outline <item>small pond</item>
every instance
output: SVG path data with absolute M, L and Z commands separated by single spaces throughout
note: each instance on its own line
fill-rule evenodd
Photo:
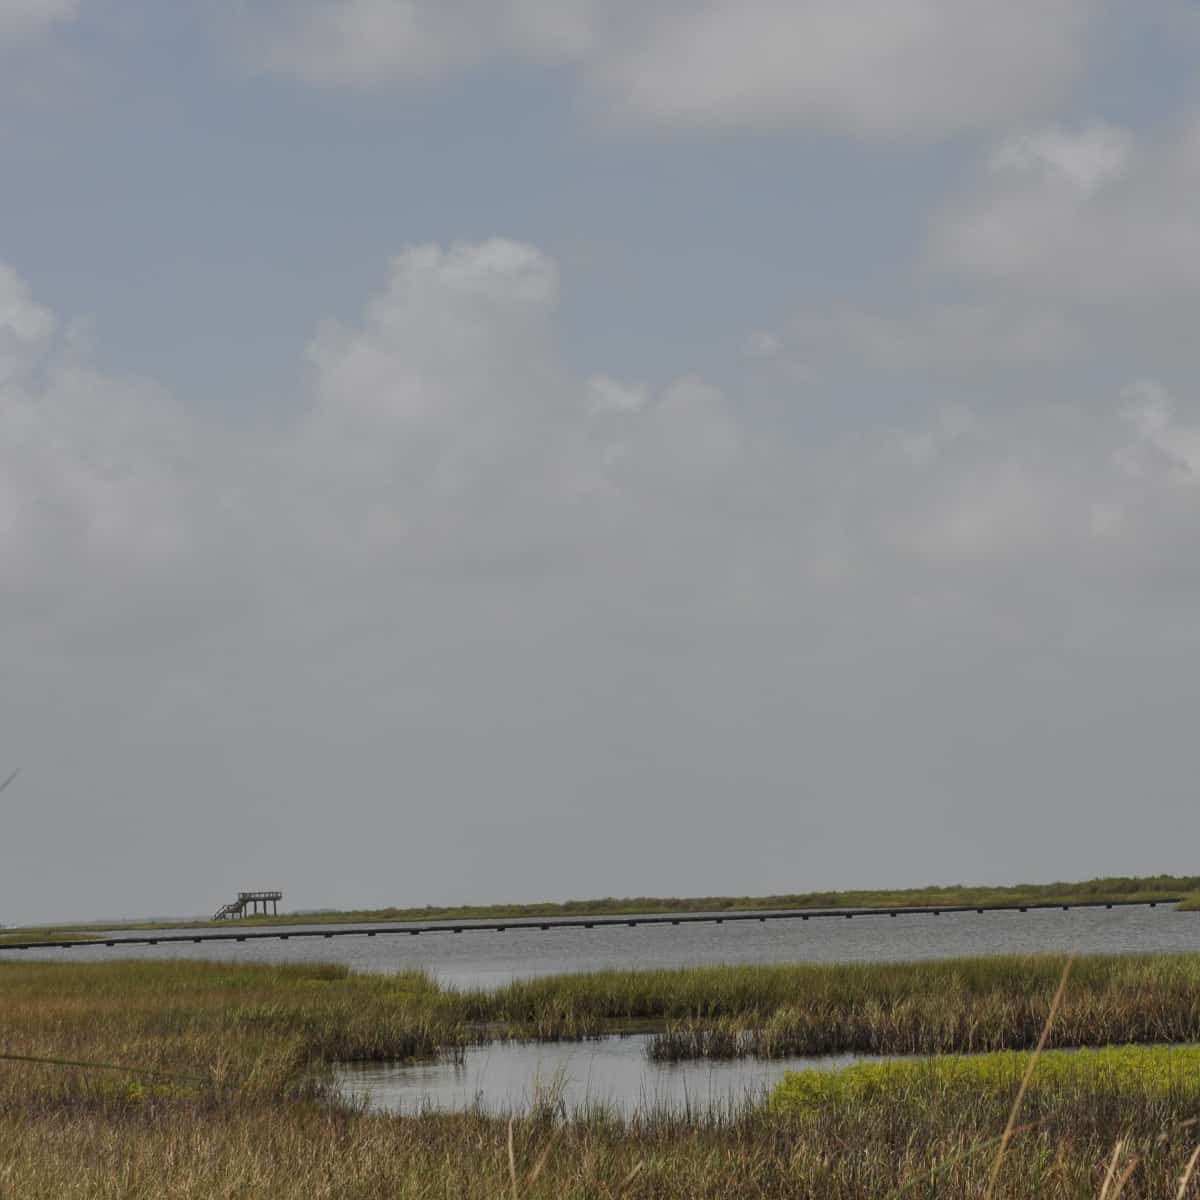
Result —
M 749 1102 L 762 1101 L 771 1087 L 788 1071 L 807 1069 L 836 1070 L 861 1060 L 860 1056 L 840 1055 L 767 1061 L 746 1058 L 730 1061 L 697 1060 L 678 1063 L 655 1063 L 647 1057 L 648 1033 L 579 1042 L 506 1042 L 469 1048 L 462 1063 L 441 1062 L 415 1065 L 345 1065 L 337 1074 L 343 1096 L 366 1103 L 373 1110 L 409 1115 L 427 1110 L 460 1111 L 477 1107 L 493 1115 L 527 1111 L 539 1101 L 560 1104 L 568 1113 L 599 1106 L 628 1117 L 640 1112 L 734 1112 Z

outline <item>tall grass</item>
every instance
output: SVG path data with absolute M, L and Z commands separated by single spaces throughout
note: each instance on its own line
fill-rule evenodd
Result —
M 318 1093 L 329 1078 L 329 1064 L 336 1060 L 400 1060 L 458 1053 L 465 1039 L 465 1027 L 437 1007 L 438 990 L 422 972 L 407 972 L 391 977 L 355 976 L 340 966 L 237 966 L 200 962 L 114 962 L 86 965 L 0 963 L 0 1055 L 128 1066 L 127 1072 L 0 1061 L 0 1103 L 53 1107 L 83 1097 L 94 1103 L 121 1102 L 128 1092 L 195 1096 L 208 1102 L 226 1095 L 269 1098 Z
M 694 1200 L 750 1196 L 766 1200 L 888 1200 L 898 1196 L 943 1200 L 978 1200 L 985 1192 L 996 1146 L 1003 1110 L 989 1107 L 977 1116 L 969 1103 L 938 1103 L 934 1096 L 925 1111 L 878 1102 L 856 1115 L 839 1109 L 808 1120 L 759 1110 L 719 1123 L 663 1116 L 621 1124 L 597 1115 L 575 1120 L 524 1118 L 512 1125 L 512 1158 L 508 1123 L 473 1114 L 393 1119 L 286 1100 L 263 1106 L 200 1106 L 154 1098 L 130 1104 L 123 1113 L 77 1110 L 66 1115 L 0 1111 L 0 1183 L 6 1195 L 32 1200 L 85 1196 L 132 1200 L 210 1200 L 214 1197 L 377 1200 L 443 1197 L 496 1200 L 516 1194 L 529 1200 L 619 1197 Z M 1076 1106 L 1039 1111 L 1044 1123 L 1024 1122 L 1004 1159 L 994 1196 L 1008 1200 L 1097 1200 L 1116 1144 L 1122 1143 L 1122 1163 L 1137 1156 L 1137 1168 L 1124 1197 L 1173 1200 L 1197 1136 L 1180 1111 L 1137 1103 L 1092 1105 L 1084 1095 Z
M 872 964 L 728 966 L 650 971 L 611 971 L 519 981 L 497 991 L 466 993 L 453 1000 L 462 1018 L 545 1037 L 586 1037 L 614 1027 L 661 1026 L 651 1044 L 651 1055 L 661 1060 L 749 1055 L 770 1058 L 842 1052 L 909 1054 L 1032 1048 L 1037 1042 L 1064 966 L 1061 955 L 956 959 L 916 963 Z M 1050 1046 L 1082 1046 L 1124 1042 L 1176 1042 L 1200 1040 L 1200 955 L 1148 955 L 1144 956 L 1087 956 L 1076 961 L 1070 987 L 1050 1036 Z

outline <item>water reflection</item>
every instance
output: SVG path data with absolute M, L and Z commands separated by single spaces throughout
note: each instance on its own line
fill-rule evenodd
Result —
M 599 1105 L 627 1117 L 651 1111 L 734 1112 L 748 1102 L 762 1102 L 772 1085 L 791 1069 L 839 1069 L 861 1059 L 847 1055 L 765 1061 L 746 1059 L 724 1062 L 701 1061 L 665 1064 L 653 1062 L 646 1056 L 648 1033 L 577 1043 L 495 1043 L 469 1049 L 462 1063 L 346 1066 L 339 1071 L 340 1091 L 349 1099 L 364 1101 L 374 1110 L 410 1115 L 426 1110 L 461 1111 L 476 1107 L 493 1114 L 527 1111 L 536 1104 L 549 1104 L 570 1113 Z

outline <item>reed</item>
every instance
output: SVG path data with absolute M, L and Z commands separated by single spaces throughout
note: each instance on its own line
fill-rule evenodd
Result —
M 526 1117 L 510 1123 L 476 1114 L 392 1119 L 290 1100 L 261 1106 L 200 1106 L 150 1097 L 123 1111 L 74 1111 L 67 1115 L 0 1111 L 0 1156 L 5 1194 L 36 1200 L 98 1196 L 137 1200 L 205 1200 L 220 1196 L 270 1197 L 275 1200 L 333 1196 L 363 1200 L 451 1196 L 479 1200 L 518 1195 L 528 1200 L 610 1197 L 683 1200 L 753 1196 L 769 1200 L 891 1200 L 899 1195 L 941 1200 L 978 1200 L 986 1188 L 1003 1118 L 1002 1109 L 986 1109 L 1000 1123 L 990 1127 L 965 1104 L 939 1103 L 931 1096 L 925 1110 L 901 1102 L 893 1114 L 883 1099 L 856 1115 L 839 1111 L 814 1119 L 760 1110 L 717 1121 L 660 1115 L 621 1124 L 599 1112 L 574 1119 Z M 994 1195 L 1009 1200 L 1097 1200 L 1118 1142 L 1121 1167 L 1137 1159 L 1125 1196 L 1172 1200 L 1196 1142 L 1196 1127 L 1170 1105 L 1119 1104 L 1057 1103 L 1045 1096 L 1037 1121 L 1023 1121 L 1005 1157 Z
M 549 1036 L 586 1037 L 608 1029 L 658 1028 L 649 1052 L 659 1060 L 752 1055 L 773 1058 L 843 1052 L 913 1054 L 1031 1048 L 1037 1042 L 1064 967 L 1061 955 L 956 959 L 916 963 L 870 964 L 731 966 L 652 971 L 611 971 L 519 981 L 495 992 L 472 992 L 453 998 L 462 1020 L 490 1022 L 496 1030 Z M 1077 959 L 1070 986 L 1050 1036 L 1050 1046 L 1065 1047 L 1131 1042 L 1182 1042 L 1200 1039 L 1200 955 L 1147 955 L 1143 956 L 1089 956 Z

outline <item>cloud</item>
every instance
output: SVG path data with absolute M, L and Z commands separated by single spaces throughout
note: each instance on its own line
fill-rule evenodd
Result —
M 588 380 L 591 408 L 594 413 L 636 413 L 644 409 L 648 401 L 648 390 L 645 384 L 624 384 L 605 375 L 596 375 Z
M 994 127 L 1042 108 L 1064 94 L 1079 73 L 1080 45 L 1091 36 L 1092 8 L 1081 0 L 1044 0 L 1034 19 L 1020 6 L 990 4 L 985 0 L 868 0 L 850 5 L 834 0 L 648 0 L 638 4 L 569 0 L 470 0 L 450 6 L 437 0 L 350 0 L 341 4 L 323 0 L 248 0 L 235 27 L 245 57 L 255 68 L 320 86 L 365 89 L 428 87 L 493 64 L 514 61 L 572 66 L 593 118 L 601 123 L 709 132 L 795 128 L 846 130 L 875 137 L 938 138 L 964 130 Z
M 990 159 L 991 170 L 1027 172 L 1040 170 L 1065 179 L 1086 193 L 1125 174 L 1133 140 L 1128 132 L 1103 123 L 1096 123 L 1074 134 L 1058 128 L 1050 128 L 1014 137 L 997 147 Z
M 405 543 L 448 510 L 467 521 L 516 478 L 529 477 L 530 485 L 546 471 L 546 455 L 559 439 L 565 414 L 552 341 L 552 323 L 558 300 L 558 270 L 553 261 L 534 247 L 494 238 L 484 243 L 412 246 L 393 258 L 386 288 L 368 302 L 358 322 L 325 321 L 306 349 L 313 376 L 313 407 L 283 451 L 297 485 L 312 502 L 314 528 L 330 525 L 330 535 L 364 539 L 366 545 Z
M 1041 477 L 1020 461 L 1000 461 L 960 474 L 954 473 L 931 505 L 894 525 L 894 536 L 897 546 L 935 562 L 992 562 L 1041 552 L 1056 539 L 1056 524 L 1069 514 L 1068 498 L 1053 477 Z
M 904 432 L 898 435 L 897 441 L 900 452 L 914 467 L 929 467 L 950 450 L 958 440 L 970 434 L 977 426 L 977 418 L 971 410 L 961 405 L 952 405 L 944 408 L 934 423 L 925 430 Z
M 1144 377 L 1128 385 L 1122 394 L 1125 405 L 1122 415 L 1136 436 L 1136 443 L 1122 449 L 1119 461 L 1123 468 L 1135 476 L 1164 476 L 1173 483 L 1194 487 L 1200 484 L 1200 427 L 1183 425 L 1178 422 L 1175 402 L 1160 382 Z
M 775 333 L 754 335 L 760 339 L 769 339 L 770 355 L 814 369 L 821 365 L 843 370 L 848 361 L 896 374 L 930 371 L 971 372 L 983 367 L 1001 368 L 1045 363 L 1069 357 L 1081 344 L 1081 332 L 1062 307 L 1007 302 L 1002 299 L 958 296 L 952 299 L 909 300 L 904 307 L 853 307 L 811 309 L 795 315 Z
M 63 40 L 64 31 L 78 19 L 81 9 L 80 0 L 6 0 L 0 7 L 0 96 L 10 103 L 51 103 L 72 81 L 76 72 L 76 61 Z
M 350 813 L 386 832 L 416 803 L 439 838 L 473 857 L 474 886 L 501 895 L 515 863 L 536 869 L 516 840 L 500 869 L 475 824 L 502 810 L 504 827 L 551 826 L 605 802 L 671 830 L 681 811 L 723 813 L 736 786 L 761 820 L 777 819 L 799 777 L 852 811 L 856 796 L 893 786 L 901 762 L 914 804 L 928 793 L 928 765 L 994 721 L 1003 762 L 1013 718 L 1055 722 L 1070 705 L 1115 694 L 1091 681 L 1047 695 L 1040 672 L 1070 672 L 1101 643 L 1130 655 L 1195 636 L 1197 491 L 1175 483 L 1195 456 L 1194 414 L 1149 381 L 1055 408 L 1058 366 L 1001 394 L 1008 403 L 950 403 L 885 364 L 922 362 L 922 355 L 883 356 L 845 402 L 816 385 L 759 398 L 736 375 L 718 387 L 681 364 L 654 381 L 568 366 L 560 323 L 563 286 L 555 259 L 533 244 L 492 240 L 403 247 L 359 308 L 322 322 L 308 342 L 306 391 L 261 442 L 203 444 L 160 386 L 102 370 L 14 272 L 1 273 L 0 329 L 11 357 L 0 395 L 0 583 L 11 617 L 3 629 L 8 724 L 56 789 L 83 788 L 82 744 L 115 780 L 95 849 L 112 825 L 194 811 L 206 871 L 228 819 L 251 831 L 233 873 L 287 859 L 298 895 L 361 886 L 362 866 L 331 884 L 322 855 Z M 535 878 L 538 891 L 593 890 L 577 873 Z M 392 838 L 364 849 L 373 876 L 388 880 Z M 946 795 L 988 774 L 970 757 Z M 883 758 L 859 754 L 865 733 L 888 748 Z M 980 715 L 1007 688 L 1013 708 Z M 414 887 L 441 886 L 417 864 Z M 217 886 L 185 872 L 188 888 Z
M 1005 142 L 992 155 L 973 189 L 941 218 L 932 233 L 932 255 L 938 263 L 978 279 L 1006 284 L 1047 297 L 1122 302 L 1193 290 L 1200 281 L 1200 217 L 1191 201 L 1200 180 L 1200 119 L 1191 117 L 1165 136 L 1139 138 L 1108 126 L 1090 125 L 1072 136 L 1056 128 Z
M 12 268 L 0 263 L 0 385 L 27 370 L 43 352 L 55 326 L 54 318 L 48 310 L 34 302 L 29 286 Z
M 77 19 L 80 8 L 79 0 L 7 0 L 0 10 L 0 51 L 27 47 L 49 38 L 60 27 Z
M 430 87 L 478 67 L 505 61 L 554 63 L 573 60 L 584 54 L 592 39 L 592 0 L 462 0 L 451 5 L 434 0 L 249 0 L 238 7 L 239 19 L 234 27 L 244 57 L 260 70 L 323 87 L 362 90 Z
M 1017 6 L 994 5 L 982 0 L 892 0 L 852 4 L 829 0 L 719 0 L 705 3 L 661 3 L 653 7 L 635 39 L 595 64 L 599 95 L 627 119 L 700 130 L 799 127 L 840 129 L 876 136 L 935 137 L 1007 121 L 1060 95 L 1075 76 L 1078 62 L 1077 44 L 1087 31 L 1087 7 L 1073 0 L 1054 0 L 1039 7 L 1036 21 Z
M 124 570 L 169 558 L 181 549 L 185 534 L 181 508 L 181 474 L 188 452 L 186 425 L 166 394 L 148 381 L 101 372 L 82 354 L 70 326 L 60 334 L 54 314 L 34 301 L 28 285 L 10 268 L 0 264 L 0 586 L 9 594 L 36 594 L 78 576 Z
M 629 504 L 656 503 L 676 489 L 696 487 L 726 471 L 739 455 L 743 436 L 720 390 L 687 375 L 657 391 L 600 374 L 577 380 L 560 360 L 556 326 L 560 277 L 556 263 L 536 247 L 502 239 L 483 242 L 411 246 L 392 259 L 387 287 L 368 302 L 357 322 L 325 321 L 306 351 L 313 373 L 312 408 L 279 455 L 280 468 L 307 506 L 304 522 L 310 533 L 372 552 L 385 548 L 420 559 L 522 553 L 582 536 L 588 518 L 561 505 L 620 500 Z

